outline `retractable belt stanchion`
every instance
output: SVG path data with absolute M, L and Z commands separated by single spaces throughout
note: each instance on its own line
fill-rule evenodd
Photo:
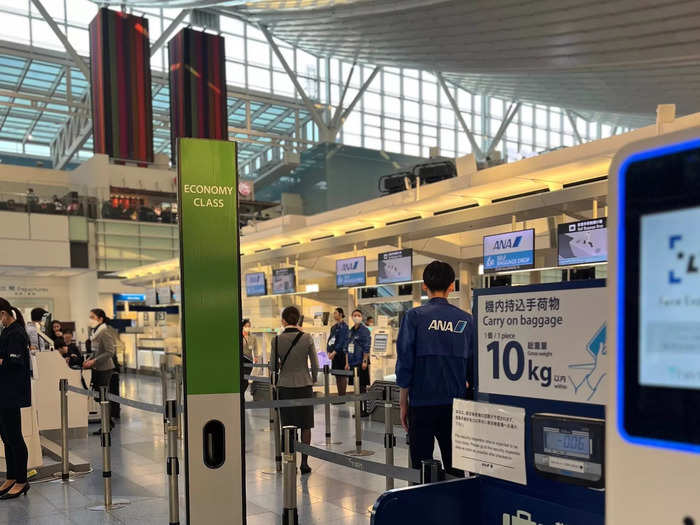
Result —
M 103 454 L 103 466 L 104 500 L 104 505 L 89 507 L 89 510 L 100 511 L 107 511 L 119 508 L 129 504 L 129 500 L 117 499 L 112 499 L 111 474 L 111 419 L 110 421 L 111 410 L 110 403 L 108 399 L 108 386 L 99 386 L 100 393 L 101 433 L 101 443 Z
M 362 450 L 362 437 L 361 414 L 361 402 L 359 399 L 355 399 L 354 403 L 354 407 L 356 447 L 355 450 L 348 451 L 344 454 L 352 456 L 369 456 L 374 454 L 374 451 Z M 353 386 L 353 393 L 356 397 L 360 395 L 360 381 L 358 367 L 354 367 Z
M 273 394 L 274 392 L 274 372 L 273 368 L 270 363 L 268 370 L 270 382 L 270 400 L 274 400 L 275 398 Z M 275 408 L 270 408 L 269 416 L 270 432 L 275 430 Z
M 183 382 L 182 365 L 176 365 L 175 370 L 175 380 L 176 402 L 177 412 L 176 410 L 177 433 L 177 438 L 182 440 L 183 434 L 183 427 L 182 414 L 179 407 L 182 407 L 182 396 Z
M 70 474 L 69 451 L 69 436 L 68 413 L 68 379 L 59 379 L 60 400 L 61 422 L 61 457 L 62 461 L 61 480 L 68 481 Z
M 276 472 L 282 472 L 282 448 L 280 440 L 281 434 L 280 409 L 274 409 L 274 430 L 273 428 L 274 436 L 275 452 Z M 274 400 L 278 400 L 278 393 L 276 385 L 271 385 L 272 396 Z
M 297 427 L 293 426 L 286 426 L 282 429 L 284 461 L 283 486 L 283 510 L 282 525 L 298 525 L 299 521 L 297 507 L 297 488 L 296 484 L 297 478 L 296 455 L 295 445 L 297 434 Z
M 325 440 L 327 446 L 331 446 L 331 417 L 330 404 L 325 404 L 324 407 Z M 327 400 L 330 396 L 330 370 L 329 365 L 324 365 L 323 369 L 324 379 L 324 394 Z
M 444 480 L 444 475 L 441 469 L 441 462 L 438 460 L 423 460 L 421 466 L 421 483 L 425 484 L 429 483 L 433 483 Z
M 387 386 L 385 389 L 384 418 L 385 416 L 385 434 L 384 439 L 386 466 L 394 466 L 394 448 L 396 445 L 396 439 L 393 433 L 392 406 L 391 397 L 391 387 Z M 386 477 L 386 489 L 389 490 L 394 488 L 394 479 L 388 475 Z
M 160 363 L 161 385 L 162 395 L 161 399 L 164 410 L 163 411 L 163 429 L 164 435 L 167 434 L 167 423 L 165 415 L 165 409 L 166 401 L 168 397 L 168 388 L 167 365 L 166 357 L 162 355 Z
M 178 425 L 179 417 L 177 400 L 168 400 L 166 403 L 167 435 L 167 448 L 168 452 L 167 463 L 167 472 L 169 484 L 169 521 L 170 525 L 179 525 L 179 491 L 178 482 L 179 470 L 178 447 L 178 439 L 177 435 L 179 426 Z

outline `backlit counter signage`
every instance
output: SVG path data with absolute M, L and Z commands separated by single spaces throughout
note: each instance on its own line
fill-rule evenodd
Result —
M 338 288 L 347 287 L 364 286 L 366 283 L 366 260 L 365 256 L 343 259 L 336 260 L 336 282 Z
M 568 265 L 598 263 L 607 261 L 607 225 L 606 218 L 599 218 L 576 222 L 558 225 L 558 262 L 560 266 Z
M 519 231 L 487 236 L 483 238 L 484 268 L 484 273 L 491 273 L 533 268 L 534 266 L 534 229 L 527 229 Z

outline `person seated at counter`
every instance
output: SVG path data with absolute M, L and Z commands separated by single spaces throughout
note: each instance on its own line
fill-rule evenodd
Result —
M 56 348 L 64 357 L 69 367 L 74 368 L 81 368 L 84 361 L 84 358 L 78 346 L 74 340 L 74 334 L 72 330 L 65 330 L 63 333 L 63 337 L 64 345 Z

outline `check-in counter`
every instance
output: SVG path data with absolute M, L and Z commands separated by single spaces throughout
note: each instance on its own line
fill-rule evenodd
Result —
M 70 386 L 82 388 L 81 376 L 83 377 L 86 385 L 90 385 L 91 375 L 91 370 L 74 370 L 68 367 L 63 356 L 57 351 L 37 352 L 35 356 L 34 377 L 35 383 L 33 404 L 37 411 L 39 431 L 61 429 L 59 379 L 67 379 Z M 79 429 L 86 432 L 88 425 L 88 397 L 71 392 L 68 392 L 68 423 L 69 429 Z

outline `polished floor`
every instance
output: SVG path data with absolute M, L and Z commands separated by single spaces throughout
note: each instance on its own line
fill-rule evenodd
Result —
M 101 474 L 101 453 L 99 437 L 71 441 L 71 450 L 92 462 L 94 472 L 65 484 L 60 481 L 33 484 L 29 496 L 10 501 L 0 501 L 0 524 L 55 525 L 71 524 L 86 525 L 105 523 L 137 525 L 168 524 L 167 480 L 165 474 L 165 454 L 162 419 L 158 415 L 123 407 L 121 421 L 114 430 L 112 445 L 113 497 L 128 499 L 131 503 L 123 508 L 104 513 L 86 509 L 102 502 L 103 480 Z M 385 488 L 385 478 L 310 458 L 312 474 L 298 478 L 298 507 L 301 525 L 350 525 L 369 524 L 370 518 L 369 509 Z M 282 494 L 282 478 L 275 473 L 274 456 L 267 409 L 246 412 L 246 476 L 248 525 L 277 525 L 281 523 Z M 160 381 L 156 378 L 132 375 L 122 376 L 122 396 L 152 403 L 159 403 L 161 396 Z M 341 445 L 334 445 L 331 450 L 343 452 L 354 448 L 354 423 L 349 406 L 332 406 L 332 424 L 333 442 L 342 441 Z M 367 459 L 384 462 L 383 438 L 384 423 L 363 421 L 364 433 L 363 448 L 377 452 Z M 407 454 L 404 431 L 396 426 L 398 447 L 395 451 L 396 465 L 407 466 Z M 312 443 L 324 443 L 323 406 L 318 406 L 315 413 L 316 423 Z M 181 523 L 185 524 L 184 478 L 181 473 Z M 397 481 L 396 487 L 407 485 Z

